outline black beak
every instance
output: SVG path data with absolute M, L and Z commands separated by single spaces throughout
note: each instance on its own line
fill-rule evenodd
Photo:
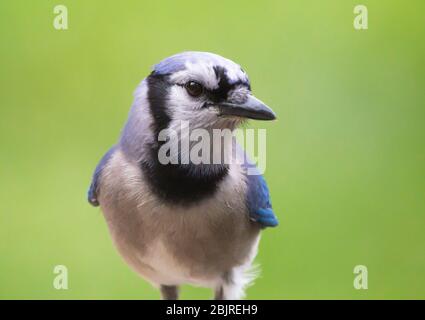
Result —
M 248 95 L 248 99 L 243 103 L 231 103 L 225 102 L 217 104 L 220 115 L 227 116 L 235 116 L 245 118 L 260 120 L 272 120 L 276 119 L 275 113 L 268 106 L 252 95 Z

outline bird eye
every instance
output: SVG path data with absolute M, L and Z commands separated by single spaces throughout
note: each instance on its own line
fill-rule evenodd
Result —
M 190 96 L 196 97 L 200 96 L 203 92 L 203 86 L 200 84 L 194 81 L 190 81 L 185 84 L 185 87 Z

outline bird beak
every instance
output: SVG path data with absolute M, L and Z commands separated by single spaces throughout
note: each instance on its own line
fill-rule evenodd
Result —
M 231 103 L 225 102 L 217 104 L 219 111 L 220 115 L 227 116 L 235 116 L 245 118 L 260 120 L 272 120 L 276 119 L 276 116 L 272 109 L 255 97 L 249 93 L 247 100 L 243 103 Z

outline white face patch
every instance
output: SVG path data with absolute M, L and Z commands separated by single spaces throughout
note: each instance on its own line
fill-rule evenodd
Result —
M 195 124 L 199 127 L 206 127 L 214 123 L 217 119 L 217 110 L 207 108 L 203 109 L 202 106 L 205 101 L 202 97 L 198 98 L 194 98 L 189 95 L 184 87 L 180 86 L 172 86 L 169 94 L 169 98 L 167 102 L 167 107 L 172 120 L 170 124 L 171 129 L 175 126 L 179 127 L 181 121 L 188 121 L 193 124 Z

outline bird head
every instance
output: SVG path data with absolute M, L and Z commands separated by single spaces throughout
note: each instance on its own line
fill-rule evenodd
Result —
M 233 149 L 236 144 L 233 136 L 220 135 L 219 139 L 214 139 L 214 132 L 231 132 L 246 119 L 271 120 L 277 118 L 271 109 L 252 94 L 248 76 L 240 66 L 232 61 L 215 54 L 204 52 L 185 52 L 167 58 L 155 65 L 151 74 L 142 81 L 135 94 L 135 100 L 121 136 L 120 147 L 127 157 L 139 163 L 152 188 L 163 198 L 172 199 L 177 202 L 189 201 L 193 198 L 199 199 L 210 194 L 217 188 L 217 184 L 226 176 L 235 153 Z M 195 130 L 191 129 L 206 129 L 197 131 L 213 133 L 212 137 L 198 140 L 187 139 Z M 178 140 L 160 138 L 163 132 L 170 133 L 177 132 Z M 189 130 L 183 130 L 181 126 L 183 122 L 189 125 Z M 198 146 L 202 152 L 199 157 Z M 171 146 L 181 146 L 176 149 Z M 187 150 L 184 146 L 190 146 Z
M 232 61 L 215 54 L 204 52 L 184 52 L 167 58 L 155 65 L 153 71 L 146 80 L 148 88 L 147 97 L 153 117 L 158 129 L 164 129 L 182 121 L 188 121 L 192 127 L 209 127 L 233 129 L 246 119 L 271 120 L 276 118 L 275 114 L 268 106 L 252 95 L 248 76 L 240 66 Z

